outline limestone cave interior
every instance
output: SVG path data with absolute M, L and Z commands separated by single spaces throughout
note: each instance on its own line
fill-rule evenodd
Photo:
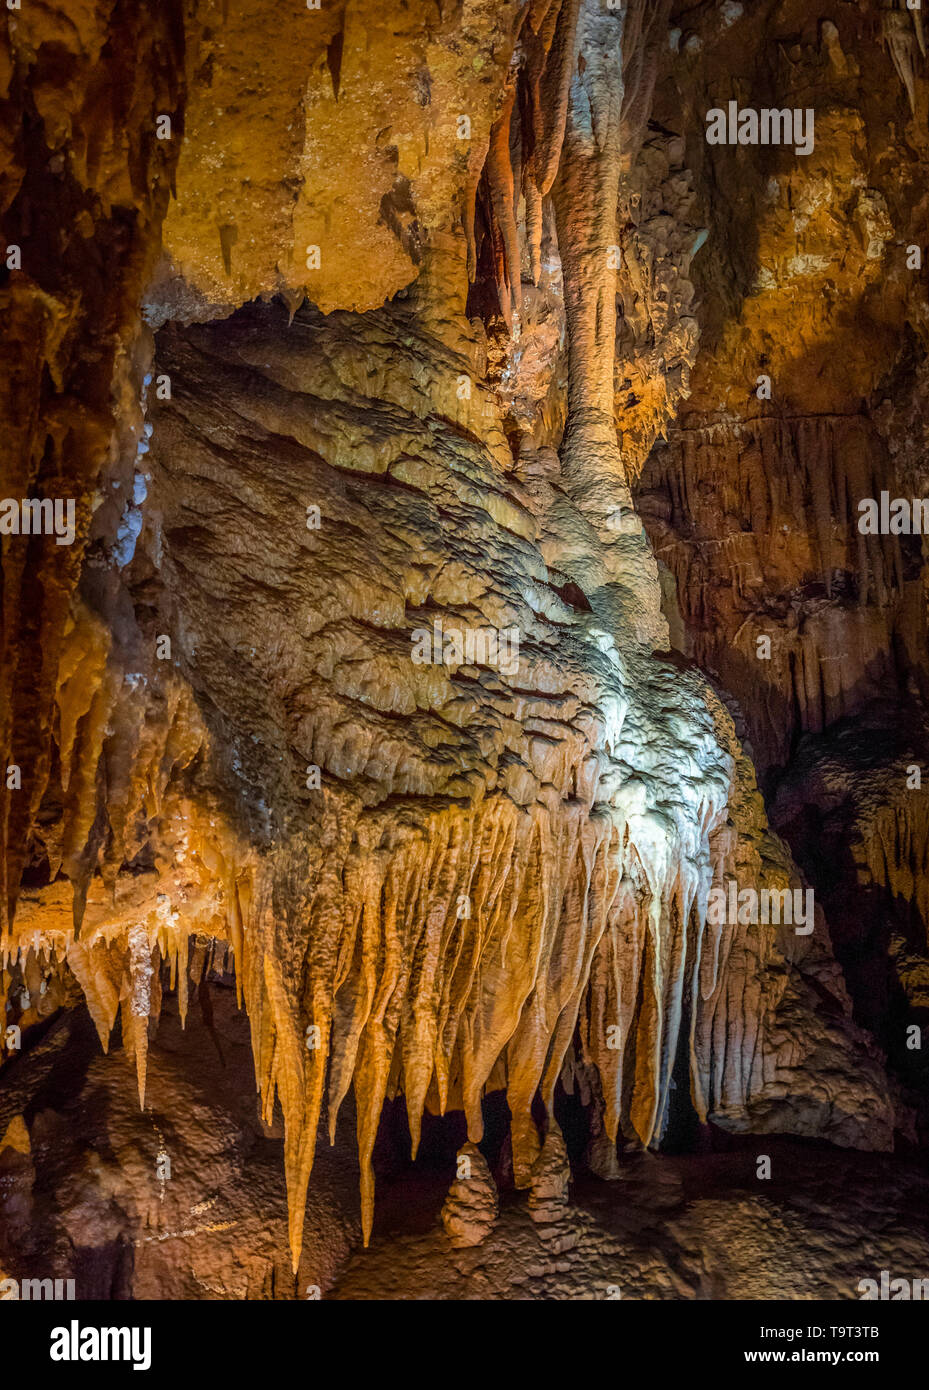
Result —
M 929 490 L 929 25 L 911 0 L 88 0 L 0 0 L 0 326 L 0 1281 L 70 1280 L 85 1300 L 858 1300 L 863 1278 L 929 1279 L 929 551 L 920 503 Z

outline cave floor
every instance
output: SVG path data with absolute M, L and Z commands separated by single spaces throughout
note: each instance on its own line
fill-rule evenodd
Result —
M 570 1216 L 553 1228 L 535 1226 L 520 1193 L 505 1196 L 494 1232 L 478 1247 L 454 1250 L 436 1221 L 443 1194 L 436 1184 L 403 1182 L 386 1199 L 369 1251 L 355 1251 L 327 1297 L 339 1299 L 417 1298 L 422 1299 L 859 1299 L 858 1282 L 888 1269 L 894 1277 L 918 1278 L 929 1265 L 929 1177 L 920 1163 L 768 1137 L 737 1153 L 689 1155 L 640 1154 L 623 1164 L 623 1178 L 607 1183 L 587 1176 L 573 1184 Z M 755 1177 L 754 1149 L 773 1157 L 773 1177 L 764 1183 Z
M 523 1192 L 503 1191 L 498 1223 L 480 1246 L 455 1249 L 439 1224 L 439 1213 L 454 1171 L 459 1116 L 431 1122 L 418 1163 L 403 1158 L 396 1134 L 379 1141 L 375 1228 L 369 1249 L 361 1248 L 352 1114 L 342 1114 L 334 1148 L 321 1139 L 310 1187 L 299 1278 L 290 1273 L 280 1120 L 266 1129 L 258 1117 L 247 1022 L 228 984 L 213 984 L 208 1010 L 193 1005 L 184 1031 L 170 1000 L 151 1044 L 146 1108 L 140 1112 L 121 1047 L 102 1055 L 91 1024 L 81 1010 L 65 1013 L 18 1063 L 6 1089 L 0 1131 L 14 1137 L 0 1163 L 0 1270 L 21 1277 L 76 1277 L 78 1298 L 294 1299 L 317 1285 L 323 1298 L 341 1300 L 418 1299 L 858 1299 L 858 1282 L 889 1270 L 892 1277 L 920 1278 L 929 1267 L 929 1175 L 922 1160 L 902 1154 L 875 1155 L 774 1136 L 732 1139 L 726 1152 L 626 1156 L 614 1182 L 578 1175 L 566 1217 L 550 1227 L 532 1222 Z M 758 1154 L 771 1156 L 771 1179 L 756 1178 Z

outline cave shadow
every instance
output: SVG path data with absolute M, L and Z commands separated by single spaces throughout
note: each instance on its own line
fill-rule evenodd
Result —
M 777 827 L 791 848 L 794 858 L 814 888 L 826 918 L 835 956 L 842 970 L 852 1002 L 854 1021 L 871 1033 L 887 1055 L 888 1064 L 900 1081 L 920 1094 L 927 1109 L 922 1118 L 923 1142 L 929 1142 L 929 1007 L 912 1006 L 894 966 L 894 942 L 902 942 L 907 956 L 923 960 L 929 973 L 929 927 L 915 903 L 877 883 L 859 884 L 860 868 L 841 833 L 829 830 L 819 806 L 807 804 L 790 820 Z M 907 1030 L 915 1024 L 927 1044 L 918 1049 L 907 1047 Z

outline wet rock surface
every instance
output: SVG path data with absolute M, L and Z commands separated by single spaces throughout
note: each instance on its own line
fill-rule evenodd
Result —
M 923 1034 L 927 1023 L 926 564 L 920 535 L 861 531 L 860 499 L 921 494 L 926 482 L 926 277 L 929 97 L 919 16 L 900 7 L 687 4 L 576 0 L 280 7 L 275 20 L 222 0 L 138 14 L 92 0 L 9 11 L 0 75 L 5 320 L 2 493 L 73 500 L 73 537 L 3 532 L 0 842 L 0 1263 L 17 1277 L 76 1277 L 91 1297 L 846 1297 L 877 1267 L 920 1273 L 927 1113 Z M 811 150 L 706 143 L 707 109 L 788 100 L 817 120 Z M 809 906 L 804 922 L 716 909 L 743 890 Z M 753 1175 L 758 1152 L 773 1157 L 771 1186 Z

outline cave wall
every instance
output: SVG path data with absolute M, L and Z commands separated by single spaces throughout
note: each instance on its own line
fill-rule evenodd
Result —
M 696 49 L 668 6 L 501 5 L 287 8 L 272 29 L 231 2 L 131 21 L 120 9 L 14 18 L 5 234 L 20 229 L 25 259 L 3 287 L 23 328 L 9 355 L 21 380 L 9 418 L 32 402 L 5 492 L 74 490 L 79 520 L 76 544 L 3 536 L 5 731 L 24 783 L 3 789 L 7 911 L 1 943 L 6 1016 L 28 1039 L 63 1006 L 85 1001 L 105 1049 L 118 1019 L 129 1089 L 143 1107 L 163 996 L 176 991 L 179 1020 L 212 971 L 231 977 L 248 1021 L 265 1128 L 282 1112 L 291 1251 L 297 1267 L 317 1136 L 353 1090 L 364 1238 L 373 1224 L 375 1140 L 384 1103 L 403 1095 L 415 1149 L 423 1113 L 462 1109 L 471 1143 L 481 1140 L 485 1095 L 506 1091 L 516 1185 L 537 1189 L 557 1149 L 556 1084 L 577 1069 L 606 1136 L 592 1162 L 612 1177 L 617 1143 L 659 1144 L 678 1112 L 741 1133 L 791 1132 L 886 1151 L 908 1114 L 847 991 L 821 908 L 808 935 L 784 926 L 706 920 L 709 890 L 727 884 L 804 889 L 816 870 L 771 830 L 754 774 L 782 764 L 800 732 L 818 733 L 888 685 L 915 698 L 923 682 L 921 557 L 892 543 L 853 547 L 842 499 L 888 475 L 897 431 L 877 400 L 888 377 L 917 383 L 920 312 L 912 279 L 880 258 L 921 225 L 920 141 L 897 79 L 865 92 L 849 50 L 881 37 L 853 19 L 794 46 L 789 90 L 803 92 L 805 64 L 833 98 L 810 166 L 706 163 L 701 110 L 737 54 L 753 53 L 752 91 L 781 79 L 777 53 L 692 12 Z M 520 634 L 512 664 L 480 658 L 417 664 L 410 635 L 434 625 Z M 61 257 L 29 231 L 61 203 L 63 176 L 79 212 Z M 914 145 L 912 178 L 893 188 L 888 102 Z M 776 648 L 767 685 L 758 681 L 752 634 L 763 620 Z M 751 405 L 760 362 L 776 384 L 770 411 Z M 835 302 L 853 285 L 847 330 L 837 344 Z M 840 277 L 822 266 L 831 238 L 844 241 Z M 788 34 L 806 23 L 788 8 L 765 18 Z
M 883 45 L 880 15 L 837 4 L 809 17 L 800 6 L 758 6 L 725 25 L 708 5 L 694 11 L 666 57 L 668 113 L 687 95 L 681 117 L 702 220 L 712 231 L 693 268 L 702 307 L 701 349 L 688 397 L 665 444 L 652 451 L 638 495 L 657 553 L 674 574 L 687 628 L 687 650 L 737 697 L 748 721 L 752 750 L 760 771 L 783 767 L 800 733 L 819 731 L 878 696 L 925 695 L 924 588 L 919 538 L 862 534 L 857 526 L 861 498 L 901 495 L 925 436 L 909 419 L 925 352 L 925 277 L 909 265 L 908 247 L 925 245 L 926 83 L 918 80 L 914 110 Z M 747 103 L 792 102 L 816 111 L 813 152 L 800 158 L 788 147 L 708 146 L 704 113 L 731 100 Z M 756 659 L 756 638 L 771 637 L 771 660 Z M 757 397 L 762 374 L 770 380 L 770 400 Z
M 700 348 L 686 403 L 643 467 L 636 498 L 658 558 L 670 570 L 680 618 L 676 643 L 738 701 L 743 734 L 774 813 L 829 915 L 840 960 L 854 978 L 857 1016 L 878 1034 L 910 1076 L 925 1077 L 906 1030 L 924 1018 L 928 926 L 921 897 L 925 873 L 925 805 L 912 771 L 924 768 L 926 676 L 924 540 L 917 534 L 863 534 L 859 506 L 865 498 L 921 498 L 925 488 L 926 241 L 927 91 L 921 16 L 900 6 L 823 5 L 815 13 L 791 4 L 731 8 L 728 23 L 709 5 L 675 15 L 654 114 L 683 132 L 696 198 L 695 216 L 710 232 L 691 270 L 701 308 Z M 814 108 L 815 147 L 803 158 L 784 148 L 713 147 L 705 139 L 707 111 L 730 102 Z

